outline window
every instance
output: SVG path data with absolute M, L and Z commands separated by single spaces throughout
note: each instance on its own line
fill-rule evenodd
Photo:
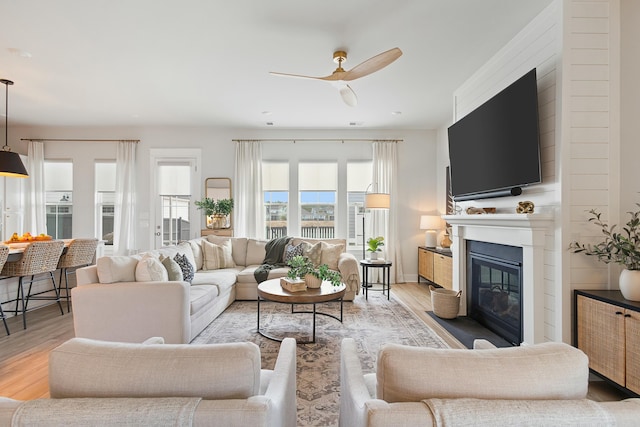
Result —
M 262 166 L 262 178 L 264 199 L 266 232 L 265 236 L 269 239 L 286 236 L 288 227 L 289 190 L 289 164 L 284 162 L 264 162 Z
M 96 220 L 95 224 L 96 232 L 96 237 L 105 240 L 106 245 L 113 245 L 113 232 L 115 204 L 116 168 L 116 163 L 112 161 L 101 161 L 95 163 L 95 180 Z
M 362 240 L 364 235 L 363 223 L 364 215 L 364 197 L 367 187 L 371 184 L 372 170 L 372 161 L 347 161 L 347 193 L 348 219 L 347 246 L 351 249 L 363 250 L 363 244 Z
M 190 163 L 174 162 L 160 162 L 158 165 L 158 193 L 160 197 L 160 205 L 162 216 L 162 245 L 164 246 L 178 243 L 179 241 L 189 239 L 191 227 L 190 214 L 191 194 L 191 171 L 192 167 Z
M 299 185 L 300 218 L 301 236 L 308 238 L 335 238 L 335 221 L 337 186 L 337 163 L 312 163 L 300 162 L 298 171 Z
M 69 161 L 45 161 L 44 168 L 45 194 L 46 214 L 47 234 L 51 235 L 54 239 L 68 239 L 72 237 L 72 224 L 73 206 L 72 202 L 73 190 L 73 164 Z

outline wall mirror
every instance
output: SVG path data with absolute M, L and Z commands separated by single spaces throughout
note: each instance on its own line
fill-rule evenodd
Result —
M 206 178 L 205 183 L 205 197 L 210 198 L 214 200 L 225 199 L 231 199 L 233 198 L 231 178 L 218 178 L 214 177 L 212 178 Z M 233 226 L 233 214 L 229 215 L 230 225 L 231 229 Z

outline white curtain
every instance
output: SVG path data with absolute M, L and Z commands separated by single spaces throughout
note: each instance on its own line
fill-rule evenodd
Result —
M 393 141 L 373 141 L 373 182 L 377 187 L 375 192 L 390 193 L 390 210 L 372 210 L 372 235 L 380 235 L 385 236 L 385 258 L 393 263 L 391 270 L 391 283 L 405 283 L 402 265 L 401 249 L 398 239 L 397 176 L 397 143 Z
M 24 229 L 35 235 L 42 233 L 47 233 L 46 222 L 46 204 L 44 180 L 44 146 L 43 142 L 35 141 L 29 141 L 28 146 L 27 170 L 30 177 L 26 179 Z
M 114 218 L 114 254 L 119 255 L 128 255 L 137 252 L 136 241 L 135 213 L 136 209 L 136 150 L 137 142 L 122 141 L 118 142 L 116 158 L 116 184 Z
M 262 144 L 258 141 L 237 141 L 236 146 L 234 197 L 234 235 L 263 239 L 265 235 L 264 208 L 262 190 Z

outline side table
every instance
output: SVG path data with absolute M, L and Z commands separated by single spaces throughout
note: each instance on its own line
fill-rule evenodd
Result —
M 390 300 L 390 289 L 391 285 L 390 278 L 390 269 L 392 265 L 392 261 L 381 261 L 369 260 L 365 259 L 360 261 L 363 271 L 363 277 L 362 286 L 364 293 L 366 299 L 368 299 L 368 291 L 373 286 L 369 284 L 369 268 L 377 268 L 382 269 L 382 292 L 384 296 L 386 290 L 387 299 Z

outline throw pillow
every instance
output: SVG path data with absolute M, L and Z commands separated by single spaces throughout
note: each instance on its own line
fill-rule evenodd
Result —
M 295 245 L 289 244 L 286 246 L 285 251 L 283 258 L 285 264 L 296 256 L 302 256 L 303 254 L 303 245 L 301 242 L 299 245 Z
M 303 256 L 306 256 L 313 264 L 313 265 L 317 267 L 321 264 L 322 246 L 322 242 L 318 242 L 313 244 L 307 242 L 303 242 Z
M 180 267 L 182 271 L 183 275 L 183 281 L 191 283 L 194 277 L 194 268 L 191 264 L 186 256 L 178 253 L 174 257 L 174 259 Z
M 168 281 L 183 281 L 183 273 L 181 268 L 175 260 L 169 257 L 160 256 L 161 263 L 167 271 L 168 275 Z
M 135 278 L 137 282 L 162 281 L 168 281 L 168 275 L 167 271 L 157 258 L 150 256 L 145 256 L 140 260 L 138 262 L 135 272 Z
M 229 241 L 219 245 L 210 242 L 206 240 L 202 240 L 202 246 L 204 259 L 203 264 L 203 270 L 213 270 L 225 268 L 231 268 L 236 267 L 232 257 L 232 249 L 231 242 Z
M 327 264 L 329 269 L 338 271 L 338 261 L 341 253 L 344 252 L 344 244 L 339 244 L 333 245 L 325 242 L 321 242 L 322 244 L 321 259 L 321 264 Z
M 106 256 L 100 257 L 96 260 L 97 272 L 99 283 L 131 282 L 135 281 L 135 272 L 138 262 L 138 258 L 130 256 Z

